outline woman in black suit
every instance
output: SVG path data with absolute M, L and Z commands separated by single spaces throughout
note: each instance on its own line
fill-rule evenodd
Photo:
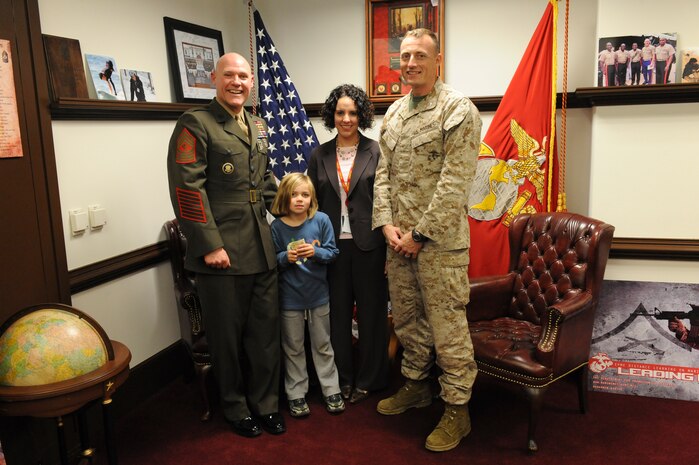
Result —
M 307 172 L 315 186 L 320 210 L 329 216 L 334 228 L 336 242 L 340 251 L 338 259 L 329 266 L 331 341 L 334 349 L 342 395 L 352 403 L 357 403 L 367 398 L 370 392 L 385 388 L 388 379 L 387 288 L 384 271 L 386 252 L 386 243 L 380 229 L 371 231 L 374 177 L 380 155 L 379 144 L 361 134 L 358 129 L 369 129 L 373 124 L 374 108 L 365 92 L 354 85 L 344 84 L 337 87 L 331 92 L 322 109 L 323 124 L 330 130 L 337 129 L 337 137 L 312 150 Z M 358 361 L 353 360 L 352 333 L 352 319 L 355 302 L 356 306 L 359 337 L 358 344 Z

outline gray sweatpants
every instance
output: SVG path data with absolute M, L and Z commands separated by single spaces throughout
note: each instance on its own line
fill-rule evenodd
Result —
M 289 400 L 302 398 L 307 394 L 309 382 L 304 344 L 304 334 L 306 320 L 308 324 L 310 338 L 312 359 L 316 370 L 323 394 L 326 397 L 340 392 L 337 369 L 334 360 L 334 354 L 330 339 L 330 328 L 329 307 L 327 303 L 318 307 L 305 310 L 282 310 L 281 315 L 282 346 L 285 362 L 285 390 Z

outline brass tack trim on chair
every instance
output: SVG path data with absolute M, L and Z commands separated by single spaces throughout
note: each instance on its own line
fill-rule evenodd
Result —
M 546 378 L 535 378 L 517 374 L 518 377 L 528 378 L 533 380 L 536 379 L 546 380 L 546 384 L 529 384 L 516 379 L 509 378 L 481 367 L 482 365 L 488 368 L 508 373 L 515 374 L 515 373 L 492 366 L 480 361 L 476 361 L 480 370 L 489 375 L 499 379 L 526 387 L 533 388 L 541 388 L 549 385 L 588 364 L 587 362 L 583 363 L 560 375 L 555 378 L 550 375 Z
M 556 340 L 557 334 L 559 328 L 559 324 L 561 320 L 561 313 L 553 311 L 549 313 L 549 325 L 547 325 L 546 331 L 542 339 L 541 346 L 542 350 L 549 351 L 553 349 L 553 346 Z M 555 315 L 555 321 L 551 322 L 554 317 Z
M 483 365 L 491 369 L 499 372 L 503 372 L 508 374 L 513 375 L 519 378 L 526 378 L 532 380 L 546 380 L 550 379 L 552 375 L 546 376 L 548 377 L 543 378 L 528 376 L 514 372 L 508 370 L 493 366 L 481 361 L 477 361 L 478 365 Z M 508 379 L 507 377 L 502 379 Z

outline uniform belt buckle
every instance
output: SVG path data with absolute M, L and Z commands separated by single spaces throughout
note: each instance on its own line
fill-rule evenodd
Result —
M 249 198 L 251 203 L 255 203 L 258 201 L 257 198 L 257 190 L 249 190 Z

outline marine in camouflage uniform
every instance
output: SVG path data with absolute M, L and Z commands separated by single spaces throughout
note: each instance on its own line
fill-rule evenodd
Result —
M 433 437 L 452 407 L 469 415 L 466 408 L 477 372 L 466 315 L 466 306 L 469 300 L 468 268 L 470 239 L 467 212 L 467 200 L 475 172 L 481 129 L 480 115 L 471 101 L 438 79 L 435 73 L 426 93 L 415 97 L 416 85 L 411 93 L 391 105 L 384 118 L 379 141 L 382 155 L 376 174 L 372 228 L 382 227 L 388 240 L 387 267 L 395 331 L 404 349 L 401 372 L 409 381 L 397 394 L 380 402 L 376 410 L 387 415 L 401 413 L 408 408 L 428 405 L 432 401 L 424 383 L 435 361 L 443 372 L 439 379 L 442 397 L 447 405 L 445 416 L 425 444 L 428 449 L 438 451 L 452 449 L 470 430 L 470 419 L 467 428 L 457 428 L 458 439 L 448 440 Z M 403 47 L 410 36 L 401 45 L 401 60 L 413 61 L 409 56 L 404 56 Z M 394 227 L 398 236 L 390 235 Z M 412 65 L 404 66 L 409 71 Z

